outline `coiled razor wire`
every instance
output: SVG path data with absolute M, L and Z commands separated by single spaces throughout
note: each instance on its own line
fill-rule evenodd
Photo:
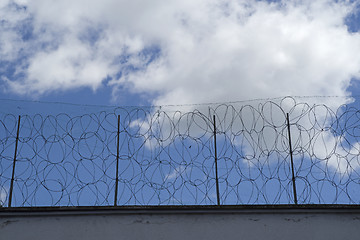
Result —
M 294 204 L 294 193 L 291 170 L 288 127 L 291 131 L 297 199 L 300 204 L 360 204 L 360 160 L 360 111 L 346 106 L 335 109 L 319 104 L 296 103 L 295 99 L 286 98 L 279 101 L 269 101 L 249 105 L 223 104 L 208 107 L 199 105 L 196 109 L 178 111 L 168 108 L 116 108 L 112 110 L 76 116 L 63 113 L 56 115 L 22 115 L 20 120 L 17 152 L 14 160 L 17 137 L 18 116 L 10 114 L 2 115 L 0 122 L 0 204 L 7 207 L 11 198 L 11 207 L 30 206 L 93 206 L 116 205 L 210 205 L 217 204 L 217 195 L 221 204 Z M 217 163 L 218 179 L 216 179 L 214 139 L 214 131 L 217 137 Z M 290 117 L 290 126 L 286 120 L 287 112 Z

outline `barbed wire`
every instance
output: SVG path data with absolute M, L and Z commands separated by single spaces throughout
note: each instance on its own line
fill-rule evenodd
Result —
M 78 115 L 62 113 L 55 115 L 20 115 L 19 134 L 17 138 L 18 116 L 11 114 L 2 115 L 0 121 L 0 205 L 5 206 L 76 206 L 121 205 L 205 205 L 218 204 L 217 196 L 220 204 L 293 204 L 296 197 L 300 204 L 360 204 L 360 193 L 357 189 L 360 183 L 360 114 L 359 110 L 345 105 L 338 108 L 324 105 L 298 102 L 292 97 L 245 104 L 240 103 L 194 106 L 183 111 L 166 108 L 116 107 L 111 110 Z M 288 131 L 290 127 L 294 162 L 296 195 L 293 188 Z M 216 134 L 217 157 L 215 156 L 214 129 Z M 290 117 L 290 126 L 286 120 L 287 112 Z M 18 147 L 15 156 L 15 145 L 18 140 Z M 217 158 L 217 169 L 214 165 Z M 118 115 L 120 120 L 118 129 Z

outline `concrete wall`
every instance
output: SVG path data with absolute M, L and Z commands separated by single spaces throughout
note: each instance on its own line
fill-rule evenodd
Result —
M 133 239 L 204 239 L 208 240 L 217 239 L 295 239 L 320 239 L 358 239 L 360 235 L 360 206 L 342 206 L 338 205 L 332 206 L 282 206 L 277 206 L 224 206 L 220 208 L 214 207 L 155 207 L 139 208 L 133 207 L 61 208 L 0 208 L 0 240 L 34 239 L 38 240 L 49 239 L 55 240 L 60 239 L 82 239 L 93 240 L 124 239 L 128 240 Z

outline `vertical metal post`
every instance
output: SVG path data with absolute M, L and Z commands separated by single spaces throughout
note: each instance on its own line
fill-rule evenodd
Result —
M 117 136 L 117 147 L 116 164 L 116 174 L 115 191 L 114 202 L 114 206 L 117 206 L 118 187 L 118 176 L 119 160 L 119 143 L 120 127 L 120 115 L 118 115 L 118 119 Z
M 292 179 L 293 188 L 294 200 L 295 204 L 298 204 L 297 197 L 296 189 L 295 178 L 294 168 L 293 159 L 292 145 L 291 140 L 290 124 L 289 117 L 289 113 L 287 113 L 287 125 L 288 131 L 289 143 L 290 157 L 291 161 Z
M 216 132 L 216 122 L 215 115 L 213 115 L 213 120 L 214 132 L 214 149 L 215 157 L 214 155 L 215 160 L 215 164 L 216 180 L 216 187 L 217 201 L 217 205 L 220 205 L 220 200 L 219 187 L 218 174 L 218 170 L 217 159 L 218 161 L 217 154 L 217 149 Z
M 10 190 L 9 197 L 8 207 L 11 207 L 12 199 L 13 188 L 15 172 L 15 168 L 17 155 L 17 151 L 19 138 L 20 122 L 20 120 L 21 118 L 19 114 L 18 121 L 17 132 L 16 139 L 15 148 L 13 164 L 12 175 L 10 186 Z

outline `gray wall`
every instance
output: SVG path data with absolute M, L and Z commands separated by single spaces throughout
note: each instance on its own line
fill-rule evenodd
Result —
M 294 206 L 273 206 L 211 207 L 170 207 L 126 208 L 122 207 L 78 208 L 0 208 L 0 240 L 35 239 L 39 240 L 46 239 L 85 239 L 89 240 L 98 239 L 104 240 L 111 239 L 202 239 L 210 240 L 215 239 L 311 239 L 358 239 L 360 235 L 360 208 L 356 206 L 301 206 L 294 208 Z

